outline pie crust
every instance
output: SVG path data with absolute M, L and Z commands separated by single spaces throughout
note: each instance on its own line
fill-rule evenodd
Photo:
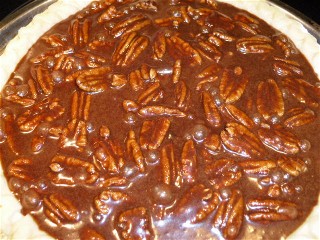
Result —
M 29 25 L 20 29 L 16 37 L 9 42 L 4 51 L 0 57 L 0 90 L 2 88 L 19 62 L 26 53 L 29 48 L 47 31 L 54 25 L 80 10 L 89 4 L 93 0 L 58 0 L 42 13 L 35 16 Z M 237 7 L 248 11 L 258 16 L 272 26 L 287 35 L 293 41 L 296 46 L 305 56 L 313 67 L 316 73 L 320 78 L 320 46 L 317 42 L 316 38 L 312 36 L 296 17 L 290 14 L 285 10 L 265 0 L 219 0 L 228 3 Z M 53 239 L 44 232 L 40 231 L 37 225 L 30 215 L 24 216 L 19 212 L 21 208 L 20 204 L 7 187 L 7 183 L 0 164 L 0 239 Z M 318 201 L 318 204 L 307 219 L 304 224 L 288 237 L 288 239 L 319 239 L 320 235 L 320 205 Z

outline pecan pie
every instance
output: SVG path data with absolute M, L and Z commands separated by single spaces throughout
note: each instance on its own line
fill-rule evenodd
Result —
M 2 83 L 0 140 L 1 162 L 6 184 L 1 178 L 1 238 L 43 238 L 43 235 L 13 235 L 24 227 L 16 203 L 7 202 L 14 196 L 19 201 L 21 213 L 27 216 L 49 237 L 61 239 L 280 239 L 287 237 L 302 225 L 307 226 L 318 223 L 308 217 L 318 203 L 319 191 L 320 130 L 319 123 L 320 84 L 316 72 L 294 42 L 288 36 L 271 26 L 264 20 L 240 8 L 246 5 L 267 13 L 269 5 L 263 1 L 249 3 L 238 1 L 231 4 L 213 0 L 123 0 L 77 1 L 57 1 L 50 13 L 68 6 L 71 10 L 63 21 L 49 25 L 28 51 L 21 60 L 16 56 L 10 59 L 10 43 L 0 60 L 3 64 L 0 76 L 9 80 Z M 307 51 L 305 56 L 319 60 L 319 47 L 310 36 L 306 43 L 316 47 L 314 54 Z M 6 221 L 16 222 L 9 234 Z M 316 237 L 307 229 L 303 236 Z M 15 44 L 23 37 L 21 33 Z

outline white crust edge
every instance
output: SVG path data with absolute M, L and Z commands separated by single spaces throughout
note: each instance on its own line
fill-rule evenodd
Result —
M 32 20 L 27 26 L 20 29 L 16 37 L 9 42 L 6 47 L 3 53 L 0 57 L 0 89 L 2 89 L 7 80 L 15 69 L 16 66 L 27 52 L 38 39 L 47 31 L 56 24 L 61 21 L 67 18 L 71 15 L 79 11 L 88 5 L 88 4 L 94 0 L 58 0 L 58 1 L 49 6 L 44 12 L 37 15 Z
M 19 62 L 27 52 L 30 47 L 47 31 L 54 25 L 80 10 L 89 4 L 93 0 L 59 0 L 42 13 L 35 16 L 29 25 L 20 29 L 18 35 L 12 40 L 8 44 L 0 58 L 0 88 L 1 90 Z M 290 38 L 299 50 L 303 53 L 314 69 L 319 79 L 320 73 L 320 46 L 315 38 L 305 29 L 301 23 L 297 21 L 287 14 L 285 10 L 273 6 L 265 0 L 218 0 L 229 3 L 237 7 L 248 11 L 258 16 L 272 26 L 282 32 Z M 31 216 L 24 216 L 20 213 L 21 205 L 15 198 L 8 188 L 1 165 L 0 166 L 0 240 L 18 239 L 43 240 L 52 238 L 42 231 L 40 231 L 37 225 L 33 220 Z M 309 240 L 320 239 L 320 195 L 319 202 L 303 225 L 287 238 L 291 240 Z

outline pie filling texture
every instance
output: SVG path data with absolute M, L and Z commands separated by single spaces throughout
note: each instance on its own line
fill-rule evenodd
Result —
M 254 15 L 224 3 L 218 3 L 212 0 L 158 1 L 109 0 L 93 2 L 86 8 L 53 27 L 33 46 L 19 64 L 2 91 L 0 141 L 3 168 L 10 189 L 20 201 L 23 214 L 30 214 L 42 230 L 59 239 L 242 239 L 252 239 L 259 236 L 265 239 L 278 239 L 288 235 L 301 225 L 317 203 L 319 194 L 319 107 L 320 91 L 319 82 L 311 66 L 288 38 Z

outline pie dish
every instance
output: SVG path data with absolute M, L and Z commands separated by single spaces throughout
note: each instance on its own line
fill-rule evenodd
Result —
M 21 59 L 27 52 L 20 51 L 21 48 L 25 49 L 29 49 L 42 34 L 48 30 L 54 25 L 74 13 L 88 5 L 91 1 L 88 0 L 84 1 L 58 1 L 49 7 L 44 13 L 37 15 L 29 26 L 20 30 L 18 36 L 9 43 L 0 58 L 0 79 L 8 79 Z M 300 22 L 287 16 L 284 10 L 265 1 L 226 1 L 239 8 L 244 9 L 257 15 L 282 32 L 292 39 L 297 48 L 304 54 L 311 64 L 318 75 L 320 74 L 320 48 L 315 37 L 309 34 Z M 4 177 L 1 170 L 1 201 L 0 205 L 1 227 L 1 238 L 16 239 L 22 238 L 35 239 L 43 239 L 48 236 L 43 232 L 39 231 L 37 226 L 30 216 L 23 217 L 20 213 L 20 205 L 13 196 L 8 188 Z M 311 239 L 319 237 L 319 232 L 317 228 L 319 221 L 319 209 L 317 206 L 302 227 L 291 236 L 292 239 Z M 4 85 L 6 81 L 1 81 L 1 89 Z

